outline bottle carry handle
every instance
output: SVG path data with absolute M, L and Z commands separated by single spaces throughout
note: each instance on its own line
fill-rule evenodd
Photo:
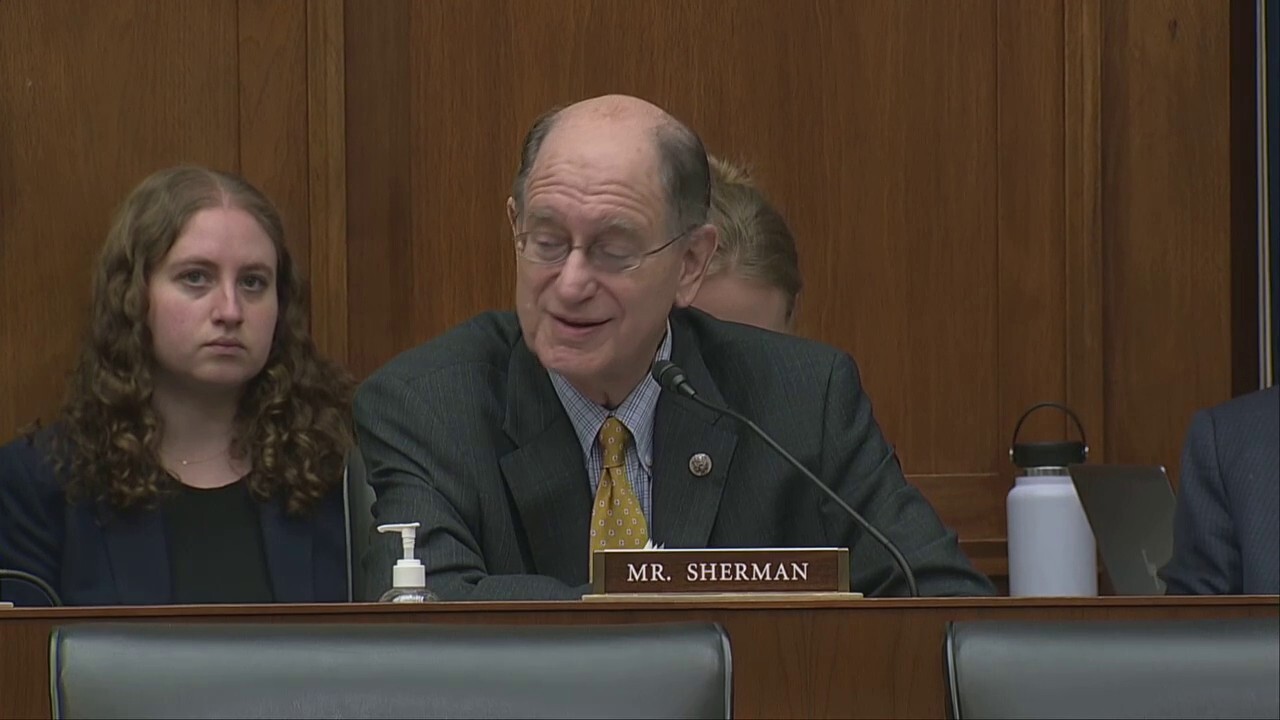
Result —
M 1089 450 L 1084 428 L 1077 415 L 1069 408 L 1062 404 L 1051 402 L 1041 402 L 1031 407 L 1022 414 L 1015 426 L 1009 452 L 1011 461 L 1020 467 L 1028 467 L 1036 463 L 1030 460 L 1030 456 L 1041 456 L 1048 455 L 1068 458 L 1082 464 L 1087 458 Z M 1034 412 L 1043 408 L 1056 408 L 1067 414 L 1075 424 L 1080 436 L 1080 442 L 1045 442 L 1018 444 L 1017 439 L 1024 421 Z

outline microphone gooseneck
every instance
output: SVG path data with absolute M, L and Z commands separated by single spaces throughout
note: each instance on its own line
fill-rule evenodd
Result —
M 63 606 L 62 600 L 49 584 L 42 579 L 32 574 L 22 571 L 6 569 L 0 568 L 0 580 L 12 580 L 25 583 L 35 587 L 49 600 L 52 606 L 59 607 Z
M 846 503 L 843 499 L 803 465 L 754 422 L 734 410 L 709 401 L 698 395 L 679 366 L 667 360 L 659 360 L 652 366 L 651 375 L 662 389 L 687 397 L 711 410 L 731 417 L 749 429 L 785 460 L 826 494 L 889 553 L 904 576 L 912 597 L 919 597 L 915 576 L 904 556 L 894 543 Z

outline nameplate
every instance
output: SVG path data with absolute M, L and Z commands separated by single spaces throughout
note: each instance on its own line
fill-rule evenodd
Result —
M 603 550 L 594 552 L 592 560 L 592 585 L 595 594 L 800 593 L 847 593 L 849 589 L 849 564 L 847 548 L 752 548 L 748 549 L 723 549 Z

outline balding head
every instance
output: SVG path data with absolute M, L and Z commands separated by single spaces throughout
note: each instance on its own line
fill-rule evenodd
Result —
M 650 157 L 637 160 L 654 162 L 667 203 L 667 216 L 672 234 L 707 223 L 710 203 L 710 175 L 705 149 L 696 133 L 658 106 L 641 99 L 624 95 L 607 95 L 581 101 L 563 108 L 556 108 L 540 116 L 527 134 L 522 148 L 520 165 L 512 189 L 512 195 L 517 213 L 523 213 L 528 180 L 536 165 L 544 145 L 585 142 L 589 139 L 612 143 L 616 152 L 648 153 Z
M 612 94 L 583 100 L 566 107 L 562 112 L 562 118 L 566 120 L 577 118 L 590 118 L 622 124 L 633 123 L 641 127 L 647 126 L 655 127 L 661 124 L 678 122 L 663 109 L 645 100 L 628 95 Z
M 635 98 L 612 96 L 592 99 L 543 116 L 527 136 L 519 173 L 507 209 L 517 256 L 515 304 L 525 342 L 545 368 L 565 378 L 587 398 L 604 407 L 615 408 L 644 380 L 665 332 L 671 309 L 691 304 L 716 244 L 716 228 L 707 223 L 710 188 L 706 153 L 696 135 L 659 108 Z

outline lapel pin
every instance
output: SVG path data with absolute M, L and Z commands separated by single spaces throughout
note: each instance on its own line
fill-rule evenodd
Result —
M 692 455 L 689 461 L 689 469 L 692 474 L 697 477 L 704 477 L 710 474 L 713 465 L 710 456 L 705 453 L 697 453 Z

